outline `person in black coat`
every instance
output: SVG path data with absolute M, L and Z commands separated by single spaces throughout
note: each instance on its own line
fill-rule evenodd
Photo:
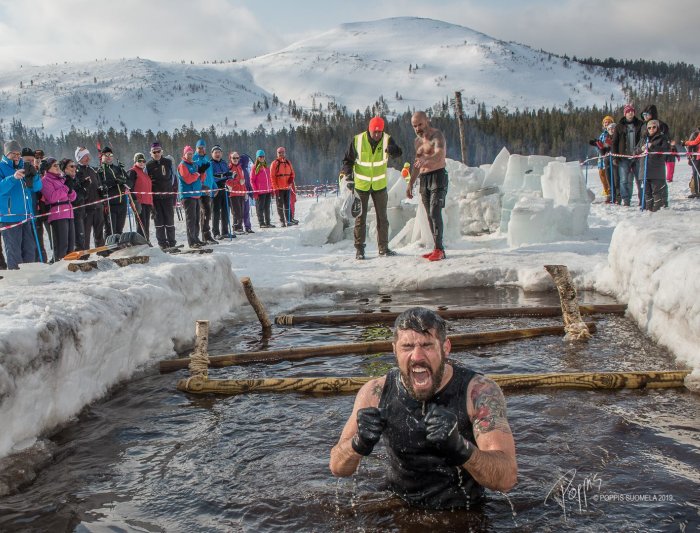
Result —
M 640 138 L 640 131 L 643 123 L 636 115 L 636 110 L 631 104 L 627 104 L 623 111 L 624 115 L 618 120 L 616 128 L 612 138 L 612 153 L 621 155 L 613 158 L 613 165 L 620 181 L 620 194 L 623 206 L 630 206 L 633 189 L 633 181 L 637 181 L 638 196 L 641 206 L 641 188 L 638 175 L 638 160 L 621 156 L 625 155 L 630 156 L 634 154 Z
M 99 201 L 107 195 L 106 187 L 103 186 L 94 168 L 90 167 L 90 153 L 88 149 L 84 147 L 78 147 L 75 152 L 75 160 L 78 164 L 77 168 L 76 177 L 86 193 L 85 202 L 85 206 L 82 210 L 83 217 L 84 235 L 82 244 L 76 241 L 76 247 L 82 249 L 86 249 L 90 248 L 90 240 L 91 234 L 94 234 L 94 247 L 103 246 L 105 241 L 104 236 L 104 205 Z
M 639 154 L 646 154 L 641 160 L 640 176 L 644 193 L 645 209 L 655 212 L 666 205 L 666 169 L 665 164 L 669 157 L 674 157 L 655 153 L 658 152 L 669 152 L 675 143 L 669 140 L 667 136 L 661 132 L 658 120 L 651 120 L 646 124 L 647 134 L 639 142 L 635 151 Z
M 157 242 L 162 249 L 176 247 L 174 218 L 175 214 L 175 197 L 173 193 L 177 191 L 177 180 L 175 176 L 172 161 L 168 158 L 163 156 L 163 151 L 160 143 L 156 141 L 151 146 L 150 152 L 152 159 L 147 162 L 146 171 L 152 182 L 154 222 Z
M 114 155 L 110 147 L 104 147 L 101 152 L 101 164 L 97 172 L 102 184 L 107 188 L 108 204 L 108 217 L 105 234 L 107 235 L 116 234 L 121 234 L 125 225 L 127 214 L 128 193 L 133 184 L 129 179 L 123 164 L 114 164 Z

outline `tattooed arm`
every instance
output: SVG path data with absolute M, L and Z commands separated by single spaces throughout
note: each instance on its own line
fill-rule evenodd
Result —
M 332 448 L 330 456 L 330 470 L 333 475 L 339 477 L 344 477 L 351 476 L 356 470 L 361 460 L 362 456 L 353 449 L 352 444 L 353 437 L 358 433 L 357 414 L 358 410 L 368 407 L 378 407 L 386 377 L 382 377 L 368 382 L 361 388 L 356 397 L 352 413 L 347 421 L 337 444 Z
M 473 453 L 467 462 L 463 465 L 480 485 L 491 489 L 505 492 L 511 489 L 517 482 L 517 466 L 514 441 L 506 416 L 506 403 L 500 387 L 490 379 L 482 375 L 477 375 L 471 381 L 468 388 L 467 408 L 478 448 Z

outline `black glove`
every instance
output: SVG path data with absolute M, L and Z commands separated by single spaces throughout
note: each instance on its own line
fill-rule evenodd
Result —
M 222 175 L 226 178 L 232 178 L 234 175 L 235 174 L 230 171 L 226 172 Z
M 97 189 L 98 195 L 103 198 L 106 198 L 108 195 L 108 191 L 106 186 L 102 185 L 101 185 L 97 187 Z
M 365 456 L 369 455 L 379 440 L 386 424 L 382 410 L 375 407 L 369 407 L 358 410 L 357 417 L 358 430 L 351 443 L 353 450 L 359 454 Z
M 446 463 L 450 466 L 458 466 L 462 465 L 470 459 L 475 447 L 461 436 L 458 430 L 458 422 L 457 415 L 451 411 L 436 404 L 431 404 L 424 418 L 426 430 L 426 440 L 434 445 L 446 459 Z
M 347 187 L 350 191 L 354 191 L 355 185 L 353 180 L 349 180 L 348 182 L 347 180 Z
M 589 145 L 596 147 L 597 147 L 597 142 L 599 142 L 595 139 L 589 140 Z
M 67 178 L 64 182 L 68 189 L 68 193 L 69 195 L 71 191 L 75 190 L 74 183 L 72 178 Z
M 206 162 L 198 167 L 198 172 L 200 173 L 204 173 L 210 167 L 210 163 Z

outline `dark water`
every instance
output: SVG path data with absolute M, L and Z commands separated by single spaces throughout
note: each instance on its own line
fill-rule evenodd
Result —
M 492 493 L 482 512 L 428 512 L 409 509 L 382 488 L 384 452 L 382 446 L 362 464 L 356 477 L 336 481 L 328 471 L 328 456 L 352 407 L 354 396 L 316 397 L 293 394 L 260 394 L 230 397 L 194 397 L 174 390 L 183 372 L 165 375 L 150 372 L 113 391 L 110 397 L 84 410 L 79 419 L 52 437 L 57 449 L 55 461 L 23 492 L 0 500 L 0 531 L 9 531 L 485 531 L 557 532 L 562 531 L 697 531 L 700 526 L 700 428 L 700 397 L 684 390 L 597 392 L 575 391 L 521 392 L 507 394 L 509 419 L 516 440 L 520 483 L 507 495 Z M 677 369 L 671 355 L 648 342 L 627 318 L 599 315 L 599 331 L 588 344 L 572 346 L 553 336 L 489 346 L 454 354 L 455 359 L 487 373 L 614 370 Z M 411 303 L 465 305 L 557 304 L 556 293 L 527 296 L 513 289 L 462 290 L 386 296 L 348 297 L 329 312 L 383 307 L 398 311 Z M 375 357 L 349 356 L 214 370 L 211 377 L 359 375 L 393 361 L 391 355 Z M 376 329 L 308 325 L 275 331 L 270 347 L 361 340 Z M 235 325 L 209 340 L 212 354 L 260 348 L 257 327 Z M 451 332 L 556 324 L 558 319 L 520 319 L 454 321 Z M 604 297 L 583 294 L 582 301 L 606 303 Z

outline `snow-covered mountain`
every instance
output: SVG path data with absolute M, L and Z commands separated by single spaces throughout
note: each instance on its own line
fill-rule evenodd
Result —
M 163 63 L 140 58 L 33 66 L 5 72 L 0 82 L 0 116 L 4 122 L 18 117 L 25 125 L 49 133 L 67 132 L 73 127 L 93 131 L 108 129 L 172 130 L 191 123 L 199 129 L 214 125 L 218 130 L 268 128 L 296 124 L 287 104 L 291 101 L 307 110 L 320 105 L 325 112 L 329 104 L 346 107 L 349 112 L 362 111 L 383 96 L 390 113 L 426 108 L 452 97 L 457 89 L 462 92 L 467 114 L 479 103 L 516 109 L 565 106 L 570 100 L 575 106 L 623 104 L 621 84 L 605 69 L 586 66 L 517 44 L 497 40 L 468 28 L 430 19 L 402 17 L 343 25 L 291 45 L 279 51 L 244 61 L 213 64 Z

